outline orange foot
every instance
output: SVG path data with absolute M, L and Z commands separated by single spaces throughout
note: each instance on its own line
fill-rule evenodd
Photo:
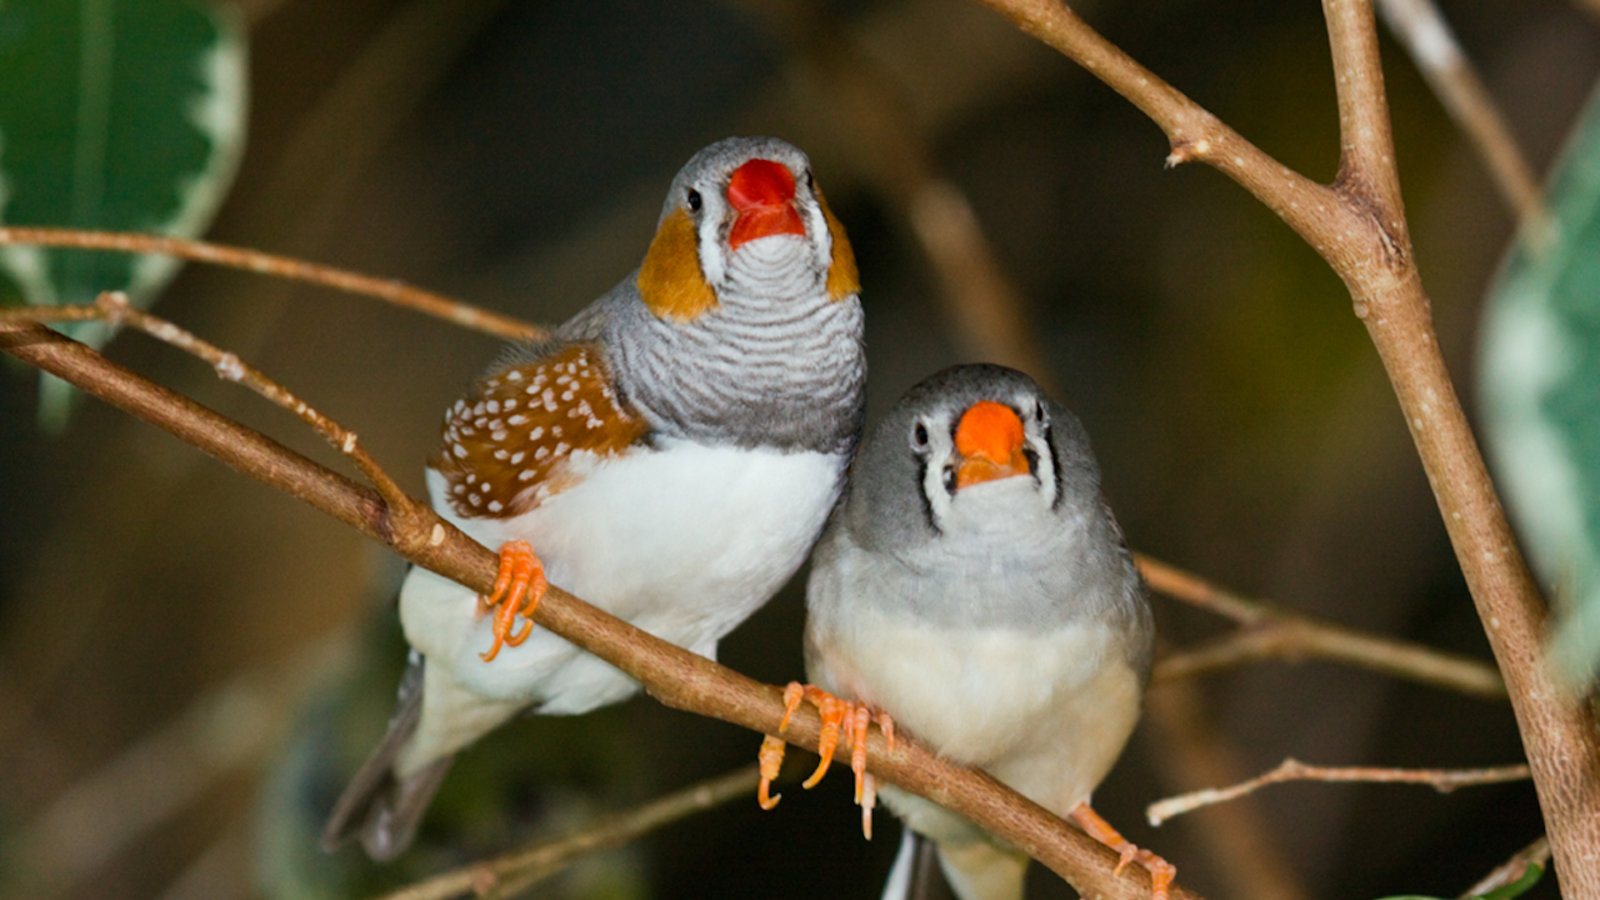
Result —
M 478 597 L 478 615 L 495 610 L 493 627 L 494 641 L 490 650 L 480 656 L 486 663 L 495 658 L 503 645 L 518 646 L 526 640 L 533 627 L 532 617 L 548 586 L 542 564 L 529 544 L 523 541 L 508 541 L 501 547 L 499 571 L 492 594 Z M 519 614 L 526 620 L 521 630 L 513 632 L 515 620 Z
M 818 708 L 822 722 L 818 751 L 821 758 L 817 768 L 802 786 L 808 790 L 818 784 L 830 766 L 842 734 L 851 744 L 851 767 L 855 775 L 855 800 L 862 807 L 863 835 L 871 840 L 871 816 L 875 803 L 875 780 L 866 770 L 866 736 L 870 724 L 876 720 L 890 747 L 894 746 L 895 731 L 893 719 L 886 713 L 863 703 L 842 700 L 814 686 L 792 681 L 784 691 L 785 713 L 778 730 L 783 731 L 802 701 L 809 701 Z M 781 738 L 769 735 L 764 738 L 759 755 L 761 771 L 758 800 L 764 810 L 776 806 L 782 795 L 770 795 L 770 783 L 779 773 L 786 746 Z
M 1119 874 L 1129 864 L 1136 861 L 1150 873 L 1152 882 L 1152 900 L 1167 900 L 1169 887 L 1175 877 L 1176 867 L 1151 851 L 1139 848 L 1128 841 L 1086 803 L 1081 803 L 1069 813 L 1069 818 L 1088 834 L 1121 855 L 1113 874 Z

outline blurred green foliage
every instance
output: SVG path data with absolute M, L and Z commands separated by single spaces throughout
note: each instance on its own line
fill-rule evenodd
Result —
M 207 228 L 231 184 L 242 148 L 246 108 L 245 35 L 230 6 L 192 0 L 90 0 L 78 4 L 48 0 L 14 0 L 0 6 L 0 164 L 0 224 L 156 233 L 194 238 Z M 177 271 L 175 259 L 24 246 L 0 247 L 0 305 L 64 305 L 89 303 L 104 290 L 124 290 L 133 304 L 146 308 Z M 66 415 L 67 385 L 46 378 L 40 416 L 58 428 Z M 104 323 L 82 323 L 62 329 L 98 348 L 113 331 Z
M 1552 589 L 1563 618 L 1553 638 L 1553 659 L 1573 681 L 1589 681 L 1600 667 L 1600 95 L 1592 96 L 1547 187 L 1550 221 L 1526 224 L 1490 293 L 1483 330 L 1481 382 L 1487 434 L 1499 479 L 1541 577 Z

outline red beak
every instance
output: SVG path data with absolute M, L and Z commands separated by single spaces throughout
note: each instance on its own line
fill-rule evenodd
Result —
M 732 172 L 726 198 L 737 214 L 729 235 L 730 248 L 736 249 L 745 242 L 768 236 L 787 234 L 802 236 L 806 233 L 804 223 L 794 205 L 795 181 L 787 167 L 779 163 L 763 159 L 751 159 Z

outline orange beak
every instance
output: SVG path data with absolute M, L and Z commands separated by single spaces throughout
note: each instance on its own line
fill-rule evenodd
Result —
M 1016 412 L 1008 406 L 990 401 L 979 401 L 963 414 L 955 433 L 956 452 L 963 458 L 955 473 L 957 490 L 976 484 L 1030 473 L 1030 467 L 1024 452 L 1024 427 Z
M 806 235 L 805 226 L 794 204 L 795 180 L 787 167 L 779 163 L 763 159 L 750 159 L 731 174 L 726 198 L 737 214 L 729 235 L 730 248 L 736 249 L 747 241 L 779 234 Z

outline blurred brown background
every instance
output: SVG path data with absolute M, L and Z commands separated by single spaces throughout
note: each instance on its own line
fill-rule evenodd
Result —
M 1341 284 L 1312 252 L 1241 190 L 1201 165 L 1164 172 L 1161 132 L 1101 84 L 978 5 L 958 0 L 871 3 L 416 0 L 253 0 L 251 129 L 240 179 L 211 237 L 401 279 L 539 322 L 562 320 L 638 264 L 670 175 L 698 147 L 732 133 L 774 133 L 805 147 L 859 254 L 867 309 L 871 416 L 936 367 L 988 356 L 943 274 L 960 252 L 930 253 L 916 231 L 912 190 L 944 178 L 968 200 L 1018 298 L 1045 377 L 1094 435 L 1110 498 L 1134 547 L 1224 584 L 1360 628 L 1487 658 L 1487 649 L 1391 395 Z M 316 820 L 381 727 L 401 654 L 391 604 L 401 565 L 364 539 L 111 409 L 89 402 L 58 441 L 36 433 L 32 377 L 7 371 L 0 398 L 0 889 L 20 896 L 199 897 L 359 895 L 507 847 L 754 759 L 757 736 L 638 701 L 578 720 L 521 722 L 461 759 L 416 854 L 388 872 L 314 850 Z M 1107 817 L 1178 864 L 1182 881 L 1211 897 L 1343 898 L 1460 891 L 1543 830 L 1528 784 L 1436 794 L 1423 788 L 1302 785 L 1274 788 L 1248 802 L 1264 827 L 1253 856 L 1282 864 L 1277 882 L 1240 877 L 1252 864 L 1212 853 L 1213 810 L 1148 829 L 1143 804 L 1191 787 L 1169 731 L 1145 725 L 1096 799 Z M 155 311 L 240 354 L 352 429 L 414 494 L 443 409 L 496 352 L 496 341 L 380 304 L 225 271 L 189 267 Z M 1269 664 L 1182 685 L 1179 703 L 1219 736 L 1242 777 L 1292 756 L 1326 764 L 1489 765 L 1521 760 L 1509 708 L 1322 663 Z M 1336 167 L 1337 133 L 1325 32 L 1316 3 L 1180 2 L 1079 4 L 1100 31 L 1285 163 L 1326 182 Z M 897 838 L 882 813 L 879 840 L 861 841 L 841 777 L 764 815 L 742 800 L 590 864 L 539 896 L 875 898 Z M 1386 68 L 1408 214 L 1447 356 L 1469 403 L 1477 306 L 1512 224 L 1479 163 L 1397 45 L 1385 39 Z M 1545 167 L 1600 68 L 1596 21 L 1565 2 L 1446 3 L 1445 10 L 1537 168 Z M 335 457 L 294 421 L 170 351 L 125 335 L 109 355 L 329 463 Z M 798 677 L 802 597 L 794 584 L 723 644 L 723 661 L 768 682 Z M 1164 641 L 1183 647 L 1220 630 L 1213 618 L 1158 599 Z M 1071 896 L 1048 872 L 1035 872 L 1037 897 Z

